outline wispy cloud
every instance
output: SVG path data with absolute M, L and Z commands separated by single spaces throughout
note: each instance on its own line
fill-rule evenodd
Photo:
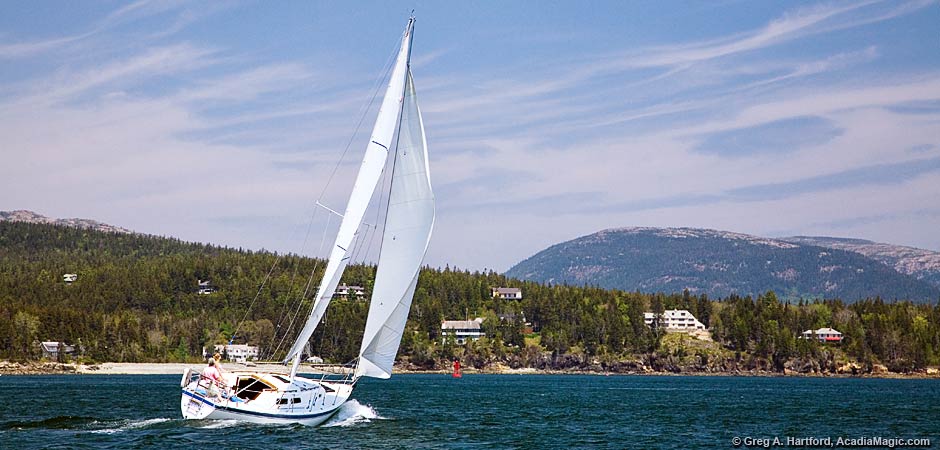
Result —
M 117 26 L 177 10 L 186 6 L 188 2 L 171 0 L 169 1 L 140 0 L 122 7 L 99 20 L 88 28 L 88 31 L 68 36 L 11 43 L 0 43 L 0 59 L 12 59 L 33 57 L 62 48 L 101 34 Z M 169 35 L 180 30 L 201 15 L 205 15 L 210 11 L 218 11 L 219 6 L 202 8 L 202 14 L 186 10 L 179 14 L 175 22 L 170 27 L 153 36 L 160 37 Z
M 841 134 L 842 130 L 831 121 L 813 116 L 802 116 L 735 130 L 710 134 L 701 142 L 694 147 L 694 151 L 709 153 L 732 157 L 751 156 L 769 153 L 792 152 L 802 149 L 808 146 L 818 146 L 829 142 Z
M 90 32 L 72 36 L 25 42 L 9 43 L 0 43 L 0 59 L 12 59 L 32 56 L 59 48 L 64 45 L 76 42 L 94 34 L 94 32 Z
M 724 197 L 728 199 L 747 201 L 779 199 L 815 192 L 861 186 L 895 184 L 905 183 L 923 175 L 940 171 L 940 158 L 928 158 L 897 163 L 883 164 L 863 167 L 812 177 L 785 182 L 742 187 L 731 190 Z
M 921 15 L 938 13 L 934 2 L 832 2 L 809 7 L 769 4 L 761 9 L 777 11 L 730 33 L 709 22 L 686 18 L 701 33 L 660 33 L 646 28 L 642 46 L 629 34 L 575 33 L 538 23 L 517 47 L 488 43 L 488 51 L 512 52 L 498 64 L 478 59 L 480 42 L 448 40 L 457 30 L 473 28 L 460 17 L 441 15 L 447 29 L 424 28 L 412 61 L 431 148 L 432 177 L 441 213 L 428 262 L 502 269 L 557 240 L 621 225 L 701 226 L 758 232 L 786 229 L 813 231 L 882 210 L 886 219 L 853 228 L 862 237 L 878 237 L 886 225 L 909 231 L 910 241 L 931 242 L 925 226 L 903 224 L 940 193 L 931 183 L 940 178 L 940 71 L 924 44 L 894 37 L 894 20 L 923 25 Z M 365 114 L 359 135 L 367 134 L 373 113 L 363 113 L 373 79 L 351 58 L 323 57 L 339 54 L 387 56 L 384 47 L 337 24 L 362 22 L 362 15 L 286 4 L 282 17 L 248 3 L 238 13 L 258 19 L 237 24 L 211 16 L 228 7 L 140 0 L 78 25 L 76 34 L 15 39 L 4 32 L 0 59 L 22 59 L 17 76 L 0 84 L 0 149 L 13 163 L 0 167 L 0 180 L 35 190 L 0 189 L 0 204 L 39 209 L 55 215 L 89 216 L 145 231 L 236 245 L 275 248 L 270 231 L 301 221 L 296 215 L 319 190 L 346 144 L 353 142 L 326 202 L 342 206 L 355 173 L 363 136 L 348 137 Z M 531 16 L 520 12 L 511 29 L 497 21 L 474 40 L 499 39 Z M 307 17 L 316 22 L 317 34 L 335 37 L 328 45 L 314 37 L 302 46 L 284 46 L 312 28 Z M 426 39 L 435 42 L 436 51 L 419 51 Z M 911 25 L 909 33 L 923 38 L 926 31 Z M 801 228 L 810 214 L 819 225 Z M 898 63 L 914 54 L 919 64 Z

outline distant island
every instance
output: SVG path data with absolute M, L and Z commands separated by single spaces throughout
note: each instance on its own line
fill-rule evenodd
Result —
M 940 358 L 940 308 L 926 303 L 875 297 L 811 299 L 783 302 L 774 291 L 717 297 L 685 290 L 663 293 L 599 288 L 574 283 L 526 281 L 491 272 L 427 268 L 422 271 L 399 355 L 399 371 L 447 371 L 456 358 L 469 370 L 522 373 L 556 371 L 602 373 L 787 374 L 822 375 L 934 374 Z M 229 342 L 257 347 L 260 356 L 276 360 L 283 351 L 284 330 L 292 314 L 306 312 L 296 274 L 318 274 L 323 265 L 310 258 L 227 248 L 139 234 L 52 223 L 32 223 L 4 220 L 0 224 L 0 357 L 21 368 L 43 361 L 93 366 L 105 363 L 200 363 L 206 352 Z M 375 268 L 354 264 L 344 276 L 345 292 L 338 292 L 324 322 L 311 341 L 309 353 L 332 363 L 345 363 L 357 355 Z M 681 330 L 666 320 L 676 311 L 685 311 L 706 329 Z M 819 330 L 831 329 L 839 331 L 839 340 L 831 340 Z M 59 351 L 51 354 L 43 343 L 54 343 Z

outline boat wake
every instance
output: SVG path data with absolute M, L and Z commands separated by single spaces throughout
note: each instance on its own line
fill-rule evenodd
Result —
M 157 424 L 167 422 L 173 420 L 168 418 L 153 418 L 155 419 L 137 420 L 123 420 L 118 422 L 118 426 L 114 427 L 92 430 L 91 433 L 100 434 L 112 434 L 130 430 L 145 428 Z
M 332 418 L 322 425 L 325 427 L 346 427 L 355 425 L 361 423 L 367 423 L 376 420 L 384 419 L 370 406 L 361 404 L 355 400 L 351 400 L 340 407 L 339 411 Z
M 77 416 L 59 416 L 40 420 L 28 421 L 11 421 L 1 425 L 0 429 L 11 430 L 40 429 L 81 429 L 97 422 L 97 419 L 93 417 Z
M 144 428 L 173 420 L 168 418 L 159 418 L 139 420 L 109 420 L 92 417 L 72 416 L 60 416 L 56 417 L 33 421 L 14 421 L 0 425 L 0 429 L 15 430 L 37 429 L 60 430 L 76 430 L 99 434 L 111 434 L 124 431 Z
M 223 420 L 213 420 L 208 423 L 204 426 L 197 427 L 203 429 L 218 429 L 231 427 L 239 424 L 239 421 L 232 419 L 225 419 Z

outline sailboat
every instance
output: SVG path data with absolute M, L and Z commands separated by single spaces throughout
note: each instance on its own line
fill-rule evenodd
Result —
M 410 67 L 411 47 L 415 20 L 413 16 L 408 21 L 367 148 L 345 210 L 307 321 L 283 360 L 290 368 L 289 373 L 259 370 L 223 372 L 221 384 L 188 369 L 181 380 L 181 412 L 185 419 L 233 419 L 257 423 L 296 423 L 316 426 L 329 419 L 350 397 L 360 377 L 389 378 L 402 336 L 417 282 L 419 271 L 430 240 L 435 214 L 434 199 L 430 181 L 426 139 Z M 386 216 L 372 296 L 359 355 L 344 372 L 305 377 L 297 374 L 303 350 L 327 309 L 342 274 L 351 256 L 351 247 L 386 166 L 392 171 Z

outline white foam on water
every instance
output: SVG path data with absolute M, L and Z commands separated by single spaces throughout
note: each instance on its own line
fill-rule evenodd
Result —
M 226 428 L 237 425 L 239 422 L 234 419 L 225 419 L 223 420 L 213 420 L 209 423 L 204 426 L 197 427 L 203 429 L 215 429 Z
M 110 428 L 90 431 L 91 433 L 100 434 L 112 434 L 133 429 L 137 429 L 173 420 L 169 418 L 156 418 L 154 419 L 150 419 L 135 421 L 127 420 L 120 426 L 116 428 Z
M 379 419 L 384 419 L 370 406 L 361 404 L 355 400 L 351 400 L 340 407 L 339 411 L 329 420 L 322 425 L 325 427 L 335 427 L 333 426 L 345 427 L 352 426 L 359 423 L 364 423 Z

